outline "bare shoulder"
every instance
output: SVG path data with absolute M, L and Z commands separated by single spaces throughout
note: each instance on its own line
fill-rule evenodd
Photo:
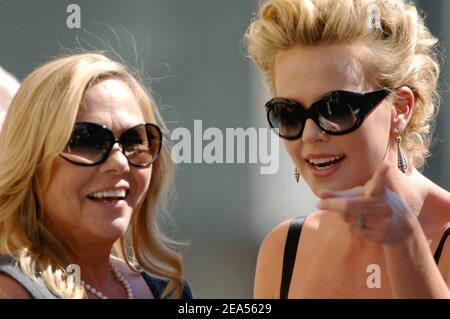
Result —
M 280 246 L 284 246 L 289 226 L 292 219 L 284 221 L 271 230 L 268 235 L 267 234 L 262 243 L 260 248 L 260 252 L 273 253 L 278 253 Z
M 277 292 L 278 282 L 281 275 L 283 249 L 286 238 L 289 225 L 291 220 L 286 220 L 274 228 L 264 239 L 259 250 L 256 269 L 254 287 L 254 298 L 277 298 Z
M 445 239 L 444 243 L 439 260 L 438 267 L 441 272 L 441 273 L 446 281 L 448 287 L 450 288 L 450 236 L 449 236 Z M 436 243 L 439 244 L 444 238 L 446 232 L 450 227 L 450 221 L 449 221 L 442 226 L 442 231 L 440 232 L 440 236 L 437 238 Z
M 442 250 L 438 265 L 440 271 L 444 278 L 446 282 L 448 287 L 450 288 L 450 234 L 445 240 Z M 440 242 L 443 240 L 446 233 L 450 228 L 450 194 L 448 191 L 447 194 L 445 204 L 445 208 L 440 208 L 441 214 L 441 225 L 440 229 L 441 229 L 439 238 L 436 242 Z
M 286 240 L 290 223 L 293 219 L 289 219 L 279 224 L 266 236 L 261 245 L 259 251 L 255 276 L 254 295 L 255 298 L 278 298 L 281 280 L 283 257 Z M 312 224 L 315 224 L 320 217 L 319 211 L 308 215 L 304 223 L 304 228 L 310 228 Z
M 421 224 L 427 238 L 432 241 L 430 244 L 433 254 L 435 254 L 444 237 L 446 232 L 450 227 L 450 193 L 434 184 L 433 183 L 432 191 L 431 204 L 425 212 L 426 212 L 425 218 L 422 219 Z M 450 236 L 448 236 L 445 241 L 441 251 L 439 260 L 438 267 L 446 281 L 448 286 L 450 287 Z
M 292 219 L 288 220 L 284 221 L 278 225 L 266 236 L 261 245 L 260 249 L 260 253 L 270 258 L 268 259 L 273 259 L 273 257 L 282 256 L 285 244 L 290 223 L 291 223 Z M 317 228 L 317 224 L 319 223 L 322 217 L 323 213 L 322 211 L 317 211 L 308 215 L 304 220 L 303 229 L 307 229 L 309 231 Z
M 9 276 L 5 274 L 0 273 L 0 299 L 31 299 L 31 297 L 27 290 L 20 284 L 15 280 Z

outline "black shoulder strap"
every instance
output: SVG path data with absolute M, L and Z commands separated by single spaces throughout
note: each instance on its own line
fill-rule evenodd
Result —
M 290 223 L 284 250 L 283 265 L 281 282 L 280 295 L 280 299 L 286 299 L 288 295 L 292 274 L 295 262 L 298 245 L 301 232 L 303 224 L 305 217 L 295 217 Z
M 443 248 L 445 244 L 445 242 L 447 238 L 450 234 L 450 226 L 449 229 L 448 227 L 444 233 L 443 237 L 442 237 L 437 249 L 434 255 L 434 258 L 437 265 L 439 262 L 440 257 L 442 253 Z

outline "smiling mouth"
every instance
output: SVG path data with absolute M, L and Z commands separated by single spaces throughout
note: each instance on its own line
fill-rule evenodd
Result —
M 306 159 L 306 162 L 313 167 L 318 170 L 325 170 L 330 168 L 337 164 L 337 163 L 341 161 L 345 158 L 344 154 L 339 156 L 332 157 L 328 158 L 316 159 Z
M 110 191 L 98 192 L 87 195 L 87 198 L 91 200 L 100 201 L 104 201 L 111 202 L 115 201 L 124 200 L 128 197 L 129 193 L 129 190 L 119 190 L 115 191 Z

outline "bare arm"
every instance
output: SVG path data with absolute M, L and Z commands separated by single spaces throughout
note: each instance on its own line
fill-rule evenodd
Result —
M 424 234 L 419 225 L 417 230 L 410 235 L 407 239 L 387 245 L 383 245 L 386 261 L 387 269 L 395 297 L 398 298 L 450 298 L 449 279 L 445 280 L 438 268 L 431 253 Z M 448 265 L 449 254 L 445 252 L 446 247 L 448 251 L 448 242 L 444 247 L 444 251 L 441 257 L 440 263 L 444 263 Z

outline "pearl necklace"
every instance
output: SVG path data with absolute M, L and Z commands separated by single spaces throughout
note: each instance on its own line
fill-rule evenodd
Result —
M 131 287 L 129 283 L 122 274 L 116 267 L 113 263 L 110 263 L 111 269 L 114 276 L 124 287 L 126 291 L 128 299 L 134 299 L 133 292 Z M 103 299 L 108 299 L 108 297 L 88 284 L 87 284 L 82 280 L 81 279 L 81 284 L 83 285 L 85 289 L 89 290 L 92 294 L 96 295 L 98 298 Z M 87 294 L 86 297 L 87 299 Z

